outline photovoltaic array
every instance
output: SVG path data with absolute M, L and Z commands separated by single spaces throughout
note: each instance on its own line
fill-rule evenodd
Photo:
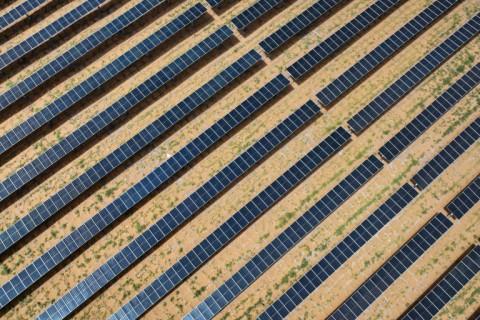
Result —
M 87 0 L 82 3 L 64 15 L 36 33 L 0 55 L 0 70 L 17 60 L 54 37 L 75 23 L 89 14 L 107 0 Z
M 450 87 L 431 104 L 412 120 L 385 144 L 378 151 L 384 159 L 389 162 L 393 160 L 422 134 L 473 89 L 480 83 L 480 64 L 477 64 Z
M 287 70 L 294 79 L 298 79 L 311 70 L 322 61 L 348 42 L 354 37 L 363 31 L 377 19 L 384 15 L 386 12 L 399 2 L 399 0 L 378 0 L 372 5 L 357 16 L 306 54 L 304 56 L 287 68 Z
M 427 28 L 443 14 L 455 4 L 459 2 L 458 0 L 437 0 L 421 12 L 378 46 L 362 58 L 346 71 L 329 84 L 317 94 L 317 97 L 324 106 L 328 106 L 365 77 L 415 37 Z
M 259 316 L 259 320 L 276 319 L 282 319 L 288 316 L 293 310 L 322 284 L 349 259 L 407 206 L 419 193 L 410 184 L 406 184 L 398 190 L 355 229 L 299 279 Z
M 27 0 L 12 9 L 0 17 L 0 31 L 1 31 L 17 21 L 18 20 L 37 8 L 46 2 L 46 0 Z
M 262 57 L 256 51 L 252 50 L 235 62 L 213 78 L 174 107 L 152 122 L 141 131 L 64 187 L 54 195 L 38 206 L 27 215 L 17 221 L 5 231 L 0 234 L 0 253 L 7 249 L 46 220 L 77 198 L 101 179 L 139 152 L 199 107 L 228 85 L 239 78 L 244 72 L 259 62 Z
M 142 41 L 113 61 L 108 64 L 54 101 L 13 129 L 8 132 L 0 138 L 0 154 L 11 148 L 56 117 L 70 108 L 91 93 L 113 78 L 167 40 L 171 38 L 206 12 L 206 7 L 198 3 Z M 185 61 L 181 60 L 179 65 L 172 70 L 167 69 L 167 78 L 170 79 L 176 75 L 174 72 L 182 71 L 205 54 L 201 51 L 207 49 L 204 44 L 202 47 L 196 47 L 194 52 Z M 232 32 L 226 26 L 220 30 L 230 33 Z M 213 45 L 210 40 L 207 44 Z M 141 99 L 142 95 L 138 97 Z M 150 86 L 154 85 L 149 83 Z
M 342 0 L 320 0 L 315 3 L 296 17 L 280 28 L 263 40 L 259 44 L 266 53 L 271 53 L 274 51 L 293 37 L 310 26 L 323 15 L 337 5 Z
M 475 246 L 472 250 L 468 252 L 466 256 L 461 259 L 445 277 L 423 296 L 421 300 L 412 307 L 409 311 L 401 320 L 423 320 L 432 319 L 472 278 L 480 272 L 480 246 Z
M 209 5 L 214 8 L 215 7 L 217 6 L 225 0 L 206 0 Z
M 448 204 L 446 208 L 448 212 L 458 219 L 462 218 L 469 210 L 473 208 L 480 199 L 480 177 L 477 177 L 471 184 L 456 197 L 453 201 Z
M 0 308 L 6 305 L 47 273 L 97 235 L 104 229 L 138 203 L 187 165 L 238 126 L 282 91 L 289 85 L 289 81 L 284 75 L 280 74 L 257 91 L 246 100 L 215 123 L 201 134 L 131 187 L 112 202 L 46 252 L 0 287 Z
M 440 65 L 450 57 L 467 42 L 478 34 L 480 27 L 480 14 L 478 14 L 428 54 L 379 95 L 348 121 L 348 125 L 354 132 L 359 133 L 371 124 L 393 105 L 402 98 L 419 83 L 422 81 Z
M 232 19 L 232 22 L 238 30 L 243 30 L 254 21 L 261 17 L 263 15 L 277 5 L 284 1 L 282 0 L 259 0 L 254 4 L 238 15 Z
M 371 156 L 336 186 L 311 208 L 271 242 L 238 271 L 194 309 L 184 318 L 185 320 L 200 319 L 211 319 L 222 309 L 232 301 L 242 292 L 291 249 L 302 239 L 343 203 L 347 199 L 357 191 L 377 173 L 383 168 L 383 163 L 374 156 Z
M 277 147 L 320 111 L 319 107 L 309 101 L 248 149 L 220 171 L 212 178 L 164 217 L 158 220 L 153 226 L 148 229 L 69 292 L 40 315 L 39 319 L 63 318 L 84 302 L 145 254 L 149 250 L 161 241 L 181 224 L 196 213 L 209 202 L 237 180 L 250 168 Z M 172 283 L 169 283 L 168 288 L 172 287 L 184 278 L 175 273 L 179 277 L 171 278 Z
M 81 58 L 123 30 L 149 12 L 156 8 L 166 0 L 143 0 L 133 7 L 101 28 L 85 38 L 60 55 L 55 58 L 20 82 L 9 89 L 0 96 L 0 110 L 9 106 L 19 99 L 23 97 L 35 88 L 44 83 L 63 70 L 76 62 Z

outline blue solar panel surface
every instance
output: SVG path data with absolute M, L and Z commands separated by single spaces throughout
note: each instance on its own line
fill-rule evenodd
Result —
M 259 0 L 251 6 L 232 19 L 232 22 L 237 29 L 243 30 L 254 21 L 261 17 L 263 15 L 277 5 L 284 1 L 282 0 Z
M 419 301 L 402 319 L 405 320 L 428 320 L 433 318 L 472 278 L 480 272 L 480 246 L 477 245 L 463 258 L 456 264 L 452 270 Z
M 383 15 L 396 4 L 400 1 L 398 0 L 378 0 L 372 5 L 357 16 L 317 46 L 311 50 L 301 58 L 286 69 L 294 79 L 298 79 L 311 70 L 322 61 L 348 42 L 355 36 L 365 29 L 377 19 Z
M 480 28 L 480 14 L 478 14 L 450 36 L 405 73 L 397 80 L 348 121 L 348 125 L 354 132 L 359 133 L 371 124 L 393 105 L 402 98 L 419 83 L 463 46 L 464 44 L 477 35 Z
M 426 108 L 378 150 L 379 152 L 386 161 L 390 162 L 394 159 L 430 127 L 457 103 L 473 89 L 477 86 L 480 81 L 480 64 L 477 64 L 450 87 L 430 105 Z
M 0 308 L 6 305 L 47 273 L 93 238 L 114 221 L 124 214 L 131 208 L 160 186 L 166 181 L 226 135 L 266 104 L 289 85 L 289 80 L 284 75 L 280 74 L 257 91 L 246 100 L 189 143 L 179 151 L 148 174 L 142 179 L 91 218 L 24 269 L 0 287 Z
M 320 0 L 315 3 L 304 11 L 299 15 L 287 23 L 263 40 L 259 44 L 266 53 L 270 53 L 274 51 L 294 36 L 296 35 L 310 26 L 324 14 L 330 10 L 339 3 L 342 1 L 340 0 Z
M 216 7 L 217 6 L 225 0 L 206 0 L 208 4 L 212 7 Z
M 337 309 L 329 316 L 328 320 L 339 319 L 356 319 L 389 287 L 412 265 L 454 224 L 448 218 L 441 214 L 438 214 L 428 223 L 378 270 Z
M 211 200 L 228 187 L 250 168 L 267 154 L 277 147 L 309 120 L 319 113 L 320 109 L 313 101 L 309 102 L 296 111 L 261 139 L 249 148 L 181 203 L 163 218 L 158 220 L 155 224 L 143 233 L 79 284 L 51 306 L 39 316 L 39 319 L 63 318 L 88 299 L 95 293 L 140 258 L 181 224 L 196 213 Z
M 476 205 L 480 199 L 480 177 L 477 177 L 471 184 L 456 197 L 453 201 L 448 204 L 446 208 L 448 212 L 458 219 L 462 218 L 466 213 Z
M 143 0 L 136 5 L 95 32 L 85 38 L 38 70 L 21 81 L 5 92 L 0 97 L 0 110 L 8 107 L 34 89 L 48 80 L 58 73 L 74 63 L 79 59 L 109 39 L 114 35 L 124 30 L 131 24 L 161 4 L 166 0 Z
M 37 8 L 46 2 L 46 0 L 27 0 L 6 13 L 0 17 L 0 31 L 1 31 L 33 10 Z
M 324 106 L 328 106 L 359 82 L 401 48 L 405 46 L 408 42 L 423 31 L 455 4 L 459 2 L 458 0 L 437 0 L 404 25 L 388 38 L 328 85 L 317 94 L 317 97 Z
M 145 55 L 169 39 L 206 12 L 206 8 L 198 2 L 196 5 L 187 10 L 169 23 L 155 32 L 135 46 L 70 90 L 22 123 L 8 132 L 0 138 L 0 154 L 2 154 L 41 127 L 47 124 L 54 118 L 67 110 L 105 83 L 117 75 Z M 166 68 L 166 76 L 169 80 L 174 76 L 197 60 L 199 56 L 203 56 L 202 49 L 205 50 L 208 45 L 213 46 L 212 40 L 209 40 L 208 44 L 201 47 L 196 47 L 194 52 L 180 61 L 177 61 L 178 65 L 171 70 Z M 150 81 L 149 87 L 154 86 L 158 83 Z M 226 32 L 230 33 L 231 29 L 221 28 Z M 142 99 L 142 93 L 138 93 L 138 99 Z
M 311 208 L 271 242 L 238 271 L 196 307 L 184 317 L 185 320 L 202 319 L 211 319 L 250 285 L 309 233 L 353 194 L 357 191 L 377 173 L 383 168 L 383 163 L 374 156 L 371 156 L 336 186 Z
M 355 229 L 298 280 L 261 314 L 258 319 L 262 320 L 277 319 L 282 319 L 286 317 L 350 258 L 406 207 L 419 193 L 410 184 L 406 184 L 398 190 Z
M 49 40 L 93 11 L 107 0 L 87 0 L 82 3 L 64 15 L 30 37 L 0 55 L 0 70 L 5 68 L 8 65 L 17 60 Z
M 480 138 L 480 116 L 474 121 L 430 161 L 411 179 L 419 188 L 424 189 L 431 183 L 446 169 L 455 161 Z
M 211 98 L 226 86 L 236 80 L 246 71 L 262 59 L 261 55 L 252 50 L 235 62 L 164 114 L 152 122 L 141 131 L 92 167 L 64 187 L 58 192 L 0 234 L 0 253 L 3 252 L 61 209 L 77 198 L 96 183 L 120 165 L 142 150 L 153 141 L 184 119 L 201 105 Z

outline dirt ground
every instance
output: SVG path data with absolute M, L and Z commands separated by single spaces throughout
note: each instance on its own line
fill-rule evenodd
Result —
M 174 235 L 116 280 L 74 315 L 74 319 L 102 319 L 109 316 L 202 240 L 338 126 L 346 126 L 347 120 L 421 58 L 480 10 L 477 0 L 464 0 L 330 108 L 282 148 L 270 156 L 195 218 L 177 230 Z M 316 93 L 430 4 L 434 0 L 409 0 L 300 82 L 292 84 L 292 89 L 226 141 L 208 151 L 207 155 L 141 207 L 130 213 L 114 228 L 109 228 L 97 242 L 83 248 L 80 254 L 63 265 L 62 269 L 47 275 L 48 280 L 20 297 L 2 317 L 12 319 L 31 319 L 67 292 L 247 148 L 309 99 L 315 99 Z M 158 304 L 144 315 L 144 319 L 180 319 L 227 279 L 355 168 L 372 154 L 455 81 L 480 60 L 480 41 L 478 37 L 463 48 L 363 133 L 322 166 Z M 265 66 L 255 68 L 200 113 L 192 117 L 135 162 L 131 162 L 115 177 L 108 179 L 100 188 L 35 232 L 0 260 L 0 283 L 5 282 L 156 167 L 292 63 L 375 1 L 355 0 L 341 7 L 280 50 L 280 54 L 265 58 Z M 407 149 L 354 195 L 221 312 L 216 319 L 252 319 L 260 313 L 392 194 L 479 115 L 480 92 L 477 87 Z M 249 50 L 259 48 L 260 41 L 316 1 L 312 0 L 289 0 L 263 17 L 253 30 L 245 33 L 234 32 L 237 40 L 202 61 L 201 67 L 185 73 L 159 93 L 154 100 L 136 114 L 100 135 L 98 140 L 59 168 L 54 169 L 41 181 L 3 209 L 0 230 L 5 229 L 168 110 Z M 290 319 L 322 319 L 330 314 L 437 212 L 445 212 L 444 207 L 480 173 L 480 146 L 478 142 L 334 274 L 290 315 Z M 149 61 L 138 64 L 94 96 L 55 128 L 35 137 L 0 168 L 0 181 L 6 178 L 156 72 L 256 1 L 227 1 L 227 10 L 209 10 L 207 16 L 165 46 Z M 362 315 L 362 319 L 393 319 L 399 316 L 412 304 L 473 244 L 478 244 L 480 233 L 480 204 L 453 225 L 454 226 Z M 122 34 L 116 43 L 49 87 L 24 108 L 7 118 L 0 114 L 0 135 L 4 134 L 194 4 L 189 0 L 171 2 L 155 13 L 155 18 L 133 32 Z M 0 84 L 1 93 L 85 37 L 135 5 L 139 0 L 123 1 L 103 18 L 93 22 L 59 46 L 46 47 L 32 64 L 14 73 Z M 479 306 L 480 276 L 476 276 L 438 315 L 438 319 L 467 319 Z M 81 2 L 73 0 L 0 47 L 2 53 Z

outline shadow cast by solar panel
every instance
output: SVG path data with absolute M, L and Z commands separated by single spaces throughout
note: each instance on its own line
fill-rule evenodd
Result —
M 236 0 L 225 0 L 216 7 L 211 9 L 218 15 L 221 15 L 232 8 L 232 7 L 240 1 Z
M 307 27 L 303 30 L 299 32 L 282 44 L 272 52 L 267 55 L 272 59 L 272 60 L 283 54 L 287 50 L 298 43 L 299 40 L 326 21 L 332 17 L 340 11 L 347 6 L 348 2 L 341 2 L 325 13 L 318 19 L 313 22 Z
M 168 188 L 193 167 L 194 167 L 214 152 L 221 146 L 267 111 L 279 101 L 294 90 L 290 83 L 286 88 L 269 101 L 263 105 L 261 109 L 257 111 L 225 136 L 216 142 L 203 153 L 190 163 L 180 170 L 170 178 L 159 188 L 153 191 L 128 210 L 127 212 L 114 221 L 97 235 L 87 242 L 80 248 L 38 280 L 6 306 L 0 310 L 0 317 L 2 317 L 20 303 L 24 297 L 30 294 L 40 287 L 49 280 L 51 276 L 57 273 L 72 262 L 99 240 L 115 229 L 133 214 L 162 192 Z M 76 200 L 56 214 L 53 219 L 48 220 L 2 254 L 0 258 L 0 263 L 4 262 L 11 254 L 29 243 L 39 235 L 44 233 L 53 223 L 64 216 L 67 208 L 73 210 L 72 206 L 79 203 Z M 165 239 L 165 241 L 169 239 L 171 235 Z
M 155 70 L 161 70 L 156 67 L 151 68 L 155 61 L 177 45 L 180 41 L 184 41 L 192 36 L 195 30 L 200 30 L 211 22 L 214 19 L 208 15 L 203 15 L 192 28 L 186 28 L 182 30 L 174 37 L 166 40 L 166 41 L 133 64 L 125 69 L 121 74 L 109 80 L 90 94 L 85 97 L 57 116 L 45 125 L 36 130 L 35 134 L 28 136 L 2 155 L 0 159 L 0 167 L 9 161 L 19 153 L 25 150 L 41 138 L 52 132 L 76 115 L 86 109 L 99 102 L 112 91 L 118 88 L 130 79 L 148 68 Z M 194 65 L 189 68 L 188 74 L 198 71 L 198 65 L 205 65 L 203 58 Z M 168 83 L 152 95 L 158 97 L 159 92 L 165 93 L 166 88 L 171 88 L 172 83 Z M 176 85 L 186 80 L 185 73 L 181 73 L 176 79 Z M 147 101 L 151 101 L 151 97 L 146 99 L 127 114 L 133 115 L 136 110 Z M 226 41 L 225 44 L 233 42 Z
M 438 22 L 444 17 L 457 7 L 458 3 L 447 10 L 438 17 L 435 22 L 430 25 L 422 30 L 416 35 L 404 43 L 402 47 L 394 52 L 388 57 L 381 62 L 374 68 L 363 77 L 356 82 L 327 106 L 320 103 L 324 108 L 328 110 L 335 106 L 338 103 L 345 97 L 355 90 L 374 75 L 375 73 L 380 71 L 380 69 L 391 61 L 399 54 L 404 50 L 407 50 L 409 45 L 431 29 Z M 404 25 L 396 26 L 397 29 L 390 34 L 393 34 Z M 344 71 L 348 70 L 352 66 L 357 62 L 355 62 L 348 67 Z
M 0 10 L 3 10 L 14 3 L 18 1 L 19 0 L 2 0 L 0 3 Z
M 351 47 L 354 43 L 365 35 L 381 22 L 385 20 L 395 11 L 400 7 L 404 5 L 409 0 L 399 0 L 401 1 L 388 10 L 379 18 L 375 20 L 363 30 L 359 32 L 337 50 L 310 69 L 306 74 L 302 75 L 299 79 L 295 79 L 295 83 L 301 84 L 307 80 L 322 68 Z M 332 34 L 338 31 L 343 25 L 342 25 L 332 33 Z

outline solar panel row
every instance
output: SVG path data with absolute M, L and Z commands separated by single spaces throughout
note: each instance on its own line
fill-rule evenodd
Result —
M 136 5 L 95 32 L 88 36 L 60 55 L 52 60 L 17 84 L 0 95 L 0 110 L 5 109 L 19 99 L 23 97 L 28 93 L 61 71 L 66 68 L 113 36 L 126 28 L 132 23 L 163 3 L 166 0 L 143 0 Z
M 480 83 L 480 64 L 477 64 L 450 87 L 431 104 L 418 115 L 406 126 L 402 129 L 378 150 L 381 155 L 388 163 L 392 161 L 432 125 L 474 88 Z
M 281 27 L 269 36 L 260 42 L 261 48 L 267 53 L 271 53 L 293 37 L 311 25 L 323 15 L 337 5 L 342 0 L 320 0 L 308 8 L 299 15 Z
M 254 21 L 261 17 L 263 15 L 284 0 L 260 0 L 245 10 L 235 17 L 231 21 L 238 30 L 243 30 Z
M 480 272 L 480 246 L 477 245 L 464 257 L 453 268 L 441 281 L 430 290 L 427 293 L 402 319 L 407 320 L 428 320 L 433 318 L 471 279 Z
M 328 106 L 350 89 L 357 83 L 364 78 L 382 63 L 424 30 L 455 4 L 459 2 L 458 0 L 437 0 L 404 25 L 388 38 L 347 70 L 318 93 L 317 97 L 324 106 Z
M 162 240 L 182 223 L 191 217 L 210 201 L 229 186 L 257 162 L 277 147 L 315 115 L 319 113 L 320 109 L 313 101 L 309 102 L 296 111 L 266 135 L 244 152 L 176 207 L 105 263 L 40 315 L 38 319 L 59 319 L 65 317 L 126 269 Z
M 23 186 L 34 178 L 80 146 L 146 98 L 204 57 L 214 49 L 218 47 L 233 35 L 232 31 L 226 27 L 222 27 L 161 70 L 142 83 L 94 117 L 53 146 L 5 180 L 0 185 L 0 200 L 2 200 Z
M 348 120 L 348 125 L 354 132 L 359 133 L 381 116 L 386 111 L 394 104 L 406 95 L 415 86 L 422 81 L 441 64 L 454 54 L 460 48 L 477 34 L 480 28 L 480 14 L 478 14 L 449 37 L 399 78 L 366 106 L 356 114 L 352 118 Z
M 225 0 L 206 0 L 208 4 L 212 7 L 216 7 L 217 6 Z
M 136 319 L 168 293 L 172 289 L 204 263 L 226 244 L 266 211 L 310 173 L 334 153 L 341 149 L 350 138 L 350 134 L 344 129 L 340 127 L 311 151 L 256 196 L 176 263 L 126 304 L 111 317 L 111 319 Z
M 0 154 L 17 144 L 22 140 L 29 136 L 35 131 L 46 124 L 54 118 L 68 109 L 95 90 L 100 88 L 103 84 L 112 79 L 121 72 L 169 39 L 206 12 L 206 8 L 198 2 L 196 5 L 187 10 L 169 23 L 155 32 L 113 61 L 108 64 L 54 101 L 22 123 L 8 132 L 0 138 Z M 180 64 L 182 70 L 193 62 L 189 59 Z M 198 48 L 196 55 L 202 54 Z M 167 73 L 172 76 L 173 70 Z
M 422 168 L 412 179 L 413 183 L 423 190 L 432 182 L 470 147 L 480 138 L 480 116 L 475 120 L 441 151 Z
M 353 19 L 310 51 L 297 61 L 287 68 L 287 70 L 294 79 L 298 79 L 312 69 L 322 61 L 348 42 L 355 36 L 364 30 L 376 20 L 386 13 L 390 9 L 400 1 L 398 0 L 377 0 L 376 2 Z
M 274 319 L 281 319 L 285 318 L 300 304 L 361 248 L 395 217 L 419 194 L 410 184 L 406 184 L 399 189 L 385 202 L 318 262 L 286 291 L 257 318 L 261 320 Z
M 0 31 L 1 31 L 33 10 L 37 8 L 46 2 L 46 0 L 27 0 L 6 13 L 0 17 Z
M 19 240 L 76 198 L 120 165 L 125 162 L 167 131 L 184 119 L 202 104 L 212 97 L 226 86 L 236 80 L 246 71 L 263 58 L 256 51 L 252 50 L 221 72 L 174 107 L 148 125 L 141 131 L 71 182 L 64 187 L 58 192 L 0 234 L 0 254 Z
M 169 158 L 122 194 L 112 202 L 67 236 L 3 285 L 0 289 L 0 308 L 6 305 L 51 270 L 103 230 L 114 221 L 124 214 L 175 174 L 230 132 L 282 91 L 289 85 L 289 80 L 284 75 L 280 74 L 256 92 L 246 100 L 209 128 L 175 154 Z
M 458 195 L 448 204 L 446 208 L 448 212 L 458 219 L 462 218 L 471 208 L 473 208 L 480 199 L 480 175 L 465 189 Z
M 185 320 L 202 319 L 211 319 L 257 279 L 310 232 L 345 201 L 383 168 L 383 163 L 374 156 L 371 156 L 335 187 L 310 209 L 271 242 L 247 263 L 202 302 L 184 317 Z
M 412 265 L 450 228 L 453 224 L 448 218 L 441 214 L 438 214 L 430 221 L 411 239 L 399 250 L 377 271 L 344 302 L 328 319 L 355 319 L 357 318 Z
M 87 0 L 82 3 L 61 17 L 34 34 L 0 55 L 0 70 L 17 60 L 49 40 L 93 11 L 107 0 Z

